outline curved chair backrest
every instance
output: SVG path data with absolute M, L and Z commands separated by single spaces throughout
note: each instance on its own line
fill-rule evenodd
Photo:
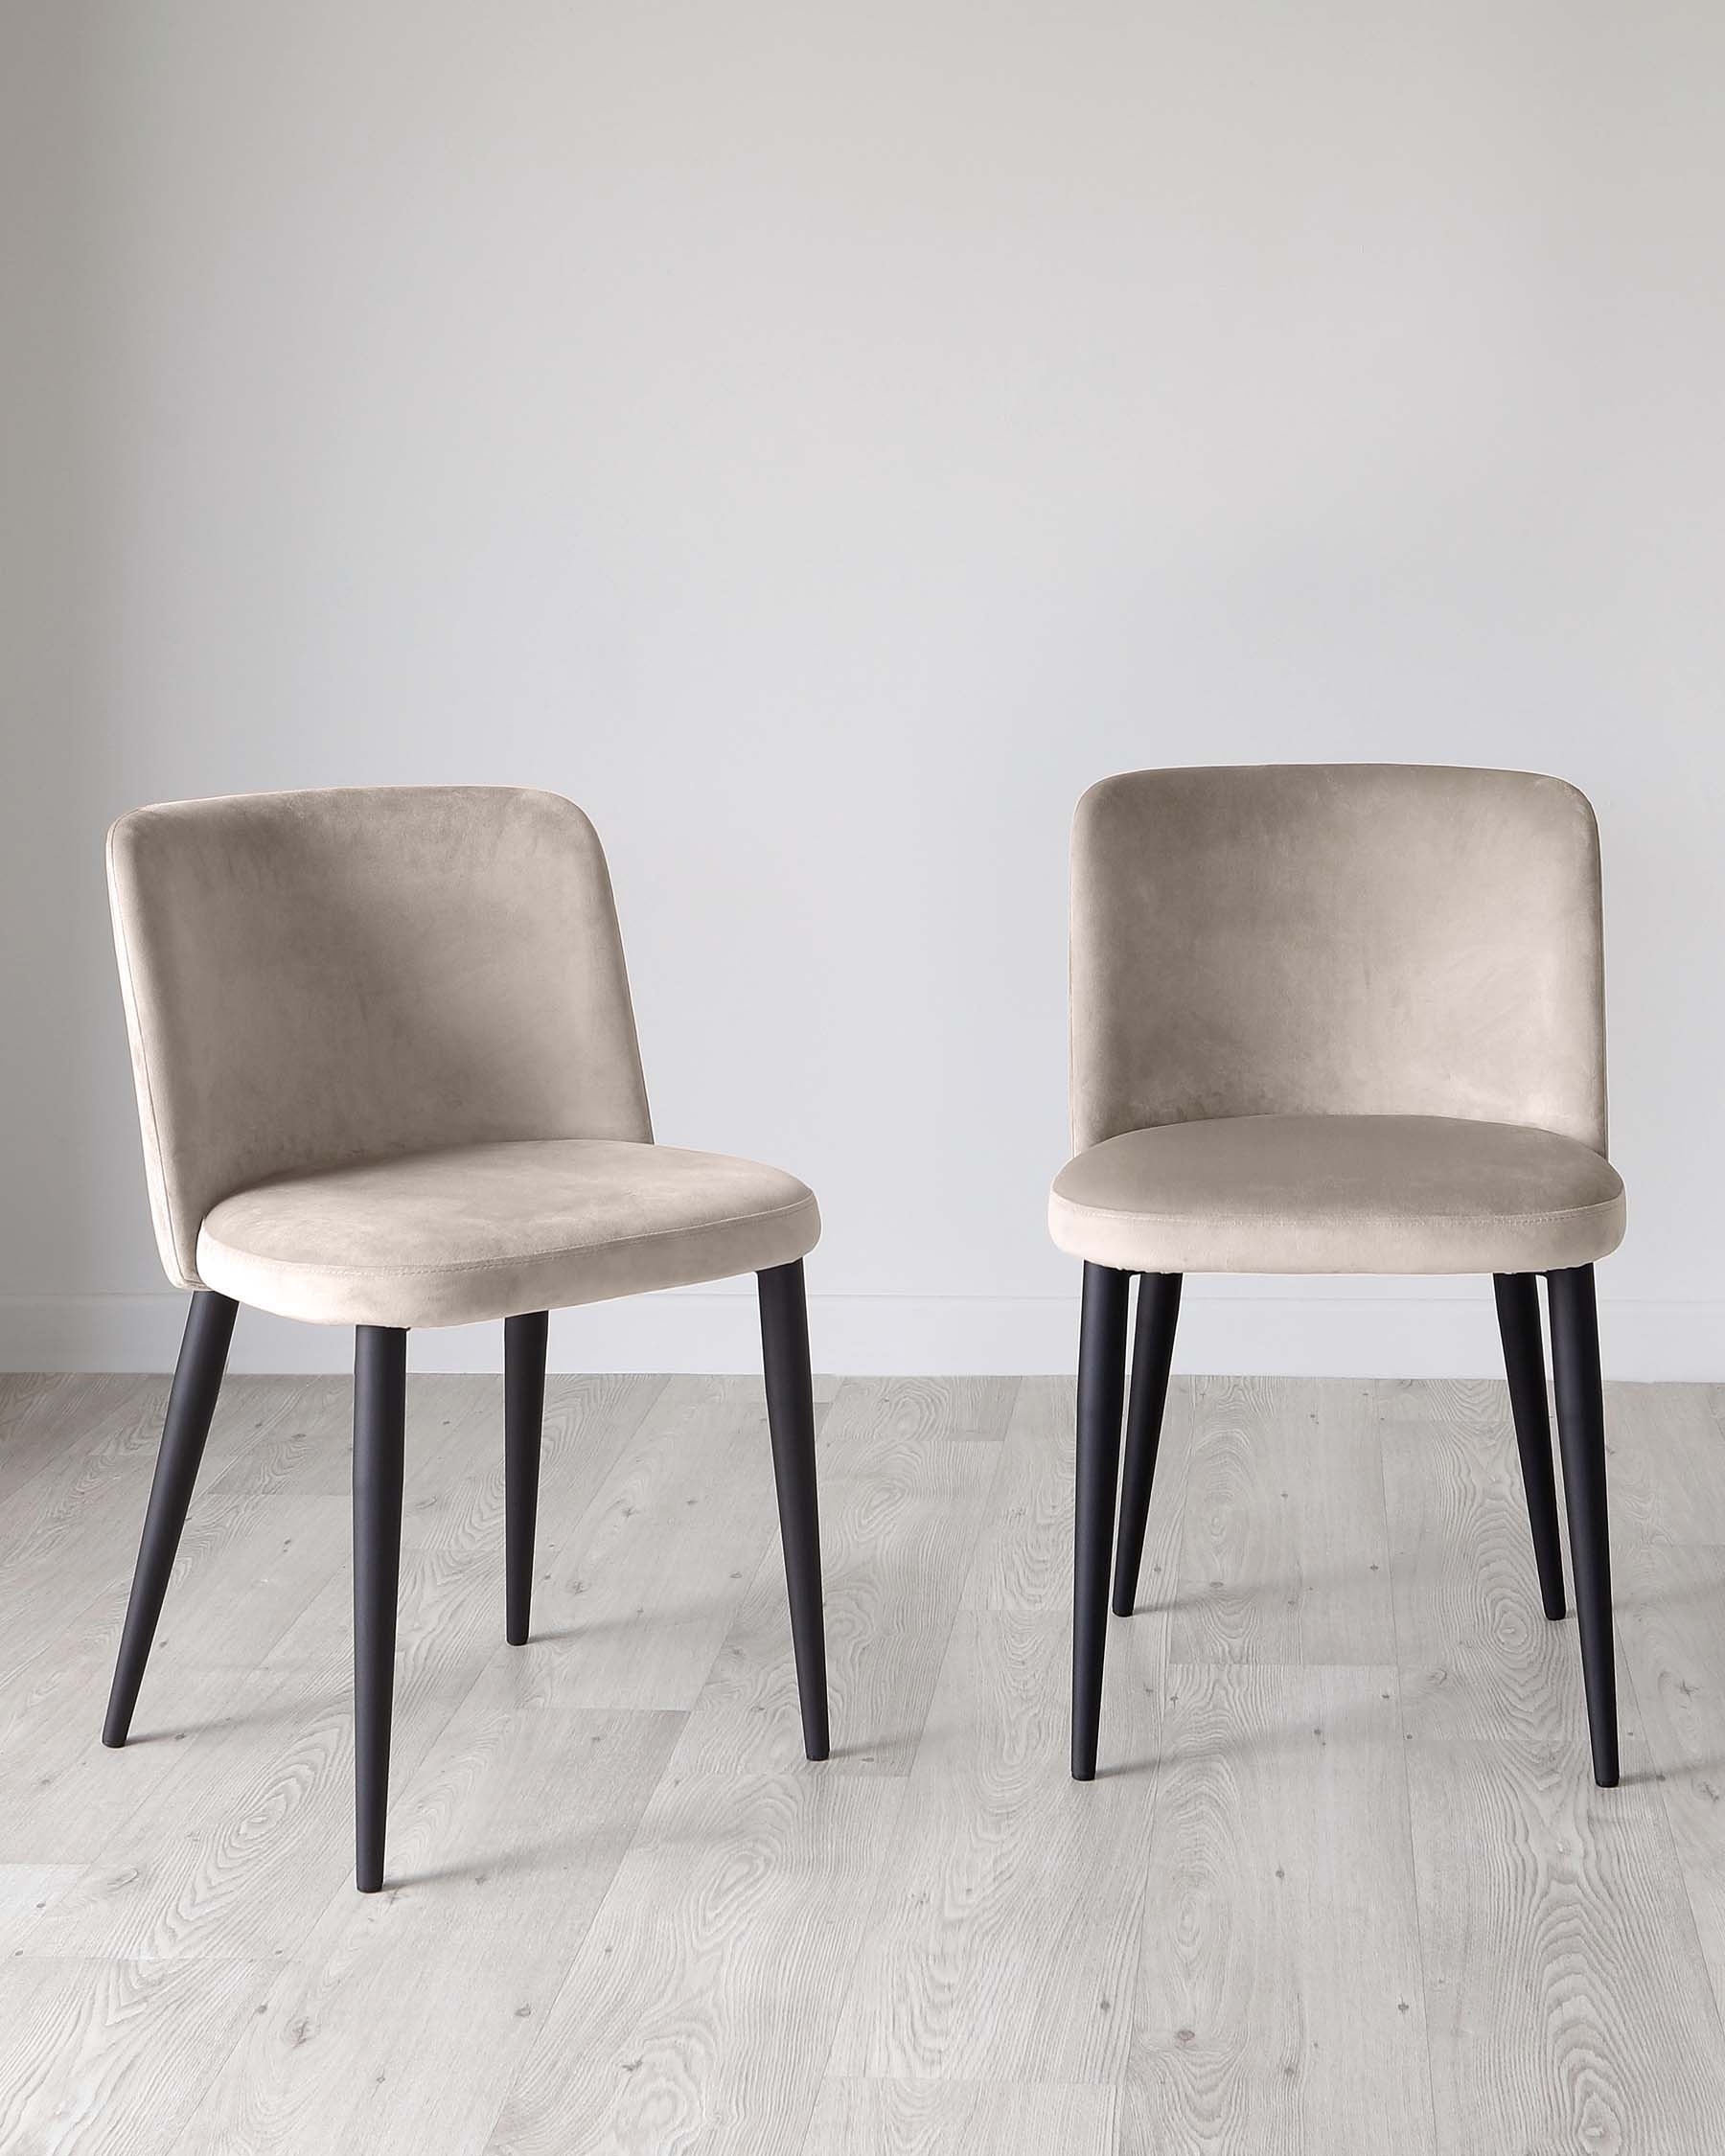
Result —
M 109 886 L 155 1227 L 165 1267 L 178 1285 L 196 1287 L 196 1245 L 204 1215 L 224 1197 L 275 1174 L 449 1144 L 569 1135 L 649 1140 L 652 1135 L 618 928 L 604 854 L 590 822 L 571 802 L 533 790 L 452 787 L 356 789 L 247 795 L 143 808 L 119 819 L 107 838 Z
M 1076 810 L 1071 866 L 1071 1114 L 1076 1151 L 1130 1130 L 1203 1118 L 1272 1113 L 1422 1113 L 1539 1126 L 1606 1151 L 1606 1105 L 1599 872 L 1597 827 L 1588 800 L 1567 782 L 1533 774 L 1441 768 L 1347 765 L 1170 769 L 1116 775 L 1090 789 Z

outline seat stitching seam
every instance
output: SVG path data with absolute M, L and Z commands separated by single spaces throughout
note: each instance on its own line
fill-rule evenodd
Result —
M 1113 1220 L 1154 1224 L 1254 1227 L 1300 1227 L 1322 1226 L 1354 1227 L 1441 1224 L 1460 1226 L 1496 1225 L 1516 1222 L 1538 1224 L 1578 1219 L 1622 1204 L 1623 1194 L 1574 1207 L 1534 1212 L 1388 1214 L 1382 1213 L 1226 1214 L 1211 1212 L 1178 1213 L 1131 1211 L 1071 1198 L 1059 1192 L 1051 1194 L 1055 1203 L 1078 1212 L 1104 1215 Z
M 211 1241 L 218 1250 L 245 1260 L 288 1269 L 354 1277 L 373 1277 L 429 1274 L 500 1269 L 560 1257 L 588 1255 L 622 1247 L 779 1219 L 816 1203 L 813 1195 L 781 1207 L 701 1223 L 693 1227 L 671 1227 L 587 1244 L 564 1245 L 498 1257 L 448 1261 L 442 1264 L 352 1266 L 251 1253 L 212 1234 Z

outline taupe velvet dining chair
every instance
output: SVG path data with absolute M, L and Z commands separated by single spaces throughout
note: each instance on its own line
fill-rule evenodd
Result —
M 594 828 L 573 803 L 538 791 L 453 787 L 300 791 L 158 805 L 121 817 L 107 839 L 109 887 L 157 1243 L 170 1277 L 192 1294 L 104 1731 L 104 1744 L 125 1744 L 215 1407 L 239 1304 L 356 1332 L 354 1478 L 356 1885 L 366 1892 L 382 1885 L 404 1455 L 406 1344 L 409 1328 L 504 1319 L 505 1638 L 518 1645 L 528 1635 L 549 1310 L 747 1273 L 757 1273 L 768 1411 L 807 1755 L 825 1758 L 828 1737 L 812 1398 L 802 1260 L 820 1234 L 816 1199 L 799 1181 L 772 1166 L 654 1142 L 609 871 Z
M 1559 1434 L 1595 1778 L 1615 1785 L 1618 1756 L 1602 1403 L 1593 1267 L 1622 1241 L 1625 1194 L 1607 1151 L 1599 860 L 1596 821 L 1584 795 L 1559 779 L 1518 772 L 1365 765 L 1148 770 L 1103 779 L 1078 804 L 1071 854 L 1071 1159 L 1053 1182 L 1049 1227 L 1059 1249 L 1084 1261 L 1077 1410 L 1072 1775 L 1092 1779 L 1096 1764 L 1116 1479 L 1120 1484 L 1112 1609 L 1133 1613 L 1184 1274 L 1492 1274 L 1544 1612 L 1561 1618 L 1564 1594 L 1536 1278 L 1547 1278 Z M 1129 1288 L 1139 1278 L 1122 1475 L 1119 1463 Z

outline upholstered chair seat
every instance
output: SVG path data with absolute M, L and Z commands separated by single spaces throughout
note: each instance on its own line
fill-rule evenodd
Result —
M 1055 1178 L 1049 1210 L 1053 1241 L 1072 1256 L 1132 1273 L 1527 1273 L 1589 1264 L 1617 1249 L 1625 1225 L 1623 1182 L 1607 1159 L 1578 1140 L 1536 1128 L 1439 1115 L 1240 1115 L 1178 1123 L 1118 1135 L 1078 1155 Z
M 205 1217 L 196 1247 L 197 1272 L 205 1285 L 244 1304 L 306 1321 L 411 1328 L 499 1319 L 523 1310 L 558 1309 L 792 1264 L 813 1250 L 820 1231 L 816 1199 L 794 1175 L 746 1159 L 652 1143 L 569 1138 L 456 1146 L 273 1179 L 222 1201 Z

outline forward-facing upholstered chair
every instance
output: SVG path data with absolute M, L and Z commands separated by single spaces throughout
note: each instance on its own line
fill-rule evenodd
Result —
M 1076 811 L 1071 870 L 1071 1123 L 1075 1157 L 1054 1181 L 1049 1224 L 1058 1247 L 1084 1261 L 1077 1417 L 1072 1775 L 1094 1776 L 1121 1423 L 1129 1282 L 1140 1276 L 1112 1608 L 1128 1617 L 1134 1604 L 1184 1273 L 1492 1273 L 1544 1611 L 1556 1619 L 1565 1607 L 1535 1276 L 1548 1278 L 1559 1434 L 1596 1780 L 1615 1784 L 1618 1758 L 1601 1390 L 1592 1267 L 1623 1234 L 1624 1188 L 1607 1158 L 1599 868 L 1595 817 L 1578 791 L 1549 776 L 1455 768 L 1342 766 L 1143 771 L 1102 780 Z
M 608 866 L 591 824 L 572 803 L 539 791 L 480 787 L 298 791 L 149 807 L 121 818 L 108 837 L 109 884 L 156 1238 L 170 1277 L 193 1293 L 104 1731 L 106 1745 L 125 1743 L 220 1383 L 239 1302 L 300 1320 L 356 1327 L 354 1477 L 357 1886 L 375 1892 L 382 1881 L 404 1453 L 404 1373 L 409 1327 L 505 1320 L 506 1640 L 522 1643 L 528 1631 L 548 1310 L 749 1272 L 758 1273 L 767 1398 L 807 1755 L 824 1759 L 828 1743 L 811 1380 L 801 1260 L 820 1232 L 815 1196 L 790 1174 L 746 1160 L 654 1143 Z

